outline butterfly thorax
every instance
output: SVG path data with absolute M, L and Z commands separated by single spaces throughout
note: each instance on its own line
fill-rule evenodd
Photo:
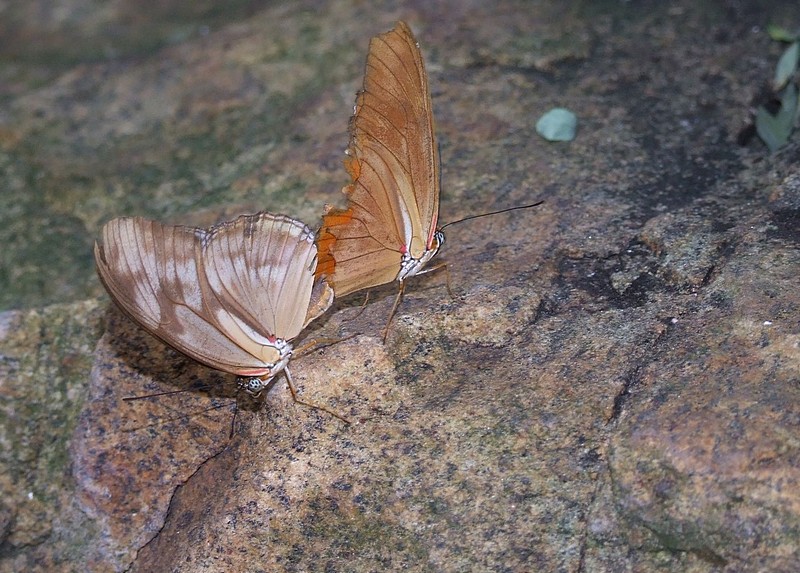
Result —
M 425 266 L 438 252 L 445 240 L 443 231 L 436 231 L 432 237 L 431 244 L 423 251 L 422 255 L 416 258 L 411 255 L 407 250 L 402 254 L 401 267 L 396 280 L 401 281 L 418 274 L 423 270 Z
M 249 394 L 256 396 L 260 395 L 267 387 L 275 376 L 285 369 L 291 357 L 293 348 L 290 342 L 284 339 L 276 338 L 274 342 L 274 348 L 279 352 L 279 357 L 275 362 L 265 365 L 266 373 L 259 376 L 240 376 L 237 380 L 238 385 Z

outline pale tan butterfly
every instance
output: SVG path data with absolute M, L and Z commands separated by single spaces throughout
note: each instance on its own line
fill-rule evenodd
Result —
M 204 229 L 182 226 L 170 226 L 142 218 L 117 218 L 106 224 L 102 231 L 102 243 L 95 244 L 95 257 L 100 278 L 113 299 L 137 323 L 164 342 L 197 361 L 212 368 L 237 375 L 240 386 L 250 394 L 259 395 L 279 372 L 284 372 L 294 397 L 298 402 L 287 366 L 293 351 L 292 341 L 313 320 L 325 312 L 333 302 L 333 291 L 324 279 L 315 278 L 317 251 L 314 234 L 305 224 L 285 216 L 262 212 Z
M 317 277 L 327 276 L 337 297 L 398 280 L 399 291 L 389 316 L 390 321 L 401 299 L 406 279 L 431 269 L 424 269 L 446 240 L 441 226 L 437 231 L 440 190 L 440 163 L 427 76 L 420 48 L 408 25 L 401 21 L 392 30 L 371 39 L 366 63 L 363 87 L 358 94 L 350 127 L 350 138 L 345 166 L 353 181 L 342 190 L 348 198 L 347 209 L 328 208 L 324 216 L 318 242 L 320 262 L 317 267 Z M 469 217 L 452 223 L 538 205 L 537 203 Z M 389 323 L 382 335 L 385 341 Z

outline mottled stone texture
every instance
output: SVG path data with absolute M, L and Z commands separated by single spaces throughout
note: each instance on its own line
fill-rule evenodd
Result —
M 0 20 L 0 302 L 7 311 L 0 315 L 0 571 L 393 571 L 796 572 L 800 534 L 800 177 L 798 136 L 774 156 L 745 132 L 754 106 L 763 102 L 781 47 L 764 33 L 766 23 L 800 26 L 792 2 L 427 2 L 371 3 L 340 0 L 332 3 L 102 3 L 10 2 Z M 313 326 L 306 338 L 357 336 L 293 360 L 290 367 L 303 398 L 333 409 L 354 422 L 349 426 L 318 410 L 296 405 L 280 379 L 261 404 L 241 401 L 231 378 L 194 364 L 143 332 L 113 307 L 92 272 L 91 244 L 103 222 L 116 215 L 139 214 L 201 226 L 265 207 L 316 224 L 325 202 L 342 204 L 346 129 L 370 36 L 388 30 L 399 17 L 411 23 L 427 59 L 443 162 L 442 222 L 544 198 L 543 206 L 452 226 L 439 258 L 448 268 L 410 280 L 385 346 L 379 339 L 396 291 L 390 286 L 344 300 Z M 535 120 L 553 106 L 567 107 L 579 116 L 578 138 L 571 143 L 549 144 L 535 134 Z M 122 398 L 177 390 L 189 390 L 130 402 Z

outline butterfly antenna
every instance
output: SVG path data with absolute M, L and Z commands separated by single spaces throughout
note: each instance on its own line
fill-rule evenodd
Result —
M 208 413 L 231 405 L 229 402 L 224 404 L 217 404 L 198 411 L 181 414 L 173 417 L 160 420 L 147 425 L 133 428 L 124 429 L 121 431 L 128 433 L 155 427 L 162 426 L 169 423 Z M 238 411 L 238 406 L 234 401 L 234 405 L 237 405 L 237 409 Z M 134 397 L 135 399 L 139 397 Z M 236 410 L 234 414 L 235 417 Z
M 442 226 L 438 230 L 440 231 L 449 226 L 459 223 L 474 219 L 490 216 L 512 211 L 526 209 L 538 206 L 544 203 L 544 201 L 539 201 L 533 204 L 511 207 L 486 213 L 468 216 L 458 220 L 450 222 Z
M 186 392 L 206 391 L 211 388 L 211 384 L 202 384 L 198 385 L 194 385 L 191 387 L 146 394 L 138 396 L 131 396 L 123 397 L 122 400 L 127 402 L 173 395 Z
M 238 396 L 240 390 L 237 390 L 237 394 L 236 396 L 234 412 L 231 421 L 231 425 L 229 433 L 229 440 L 233 439 L 235 427 L 236 420 L 238 416 L 239 406 Z
M 368 290 L 366 294 L 364 302 L 361 304 L 358 312 L 356 315 L 345 320 L 342 322 L 348 322 L 357 319 L 363 312 L 366 307 L 370 297 L 370 291 Z
M 138 396 L 133 396 L 123 397 L 122 400 L 128 402 L 147 399 L 178 394 L 180 393 L 193 391 L 196 389 L 180 389 L 160 392 Z

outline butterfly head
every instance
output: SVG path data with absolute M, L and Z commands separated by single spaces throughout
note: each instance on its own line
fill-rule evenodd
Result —
M 397 280 L 402 281 L 407 278 L 414 276 L 420 273 L 431 259 L 436 255 L 445 241 L 444 234 L 440 229 L 432 234 L 430 244 L 426 247 L 421 256 L 415 258 L 406 250 L 402 255 L 400 272 L 398 273 Z
M 257 397 L 269 386 L 274 377 L 285 369 L 291 357 L 292 351 L 292 344 L 283 339 L 275 339 L 274 344 L 275 349 L 279 351 L 279 357 L 277 361 L 265 365 L 264 369 L 264 373 L 256 376 L 238 376 L 237 381 L 239 387 L 252 396 Z
M 433 238 L 433 243 L 435 246 L 434 250 L 434 254 L 438 251 L 445 242 L 445 233 L 440 229 L 434 233 Z

